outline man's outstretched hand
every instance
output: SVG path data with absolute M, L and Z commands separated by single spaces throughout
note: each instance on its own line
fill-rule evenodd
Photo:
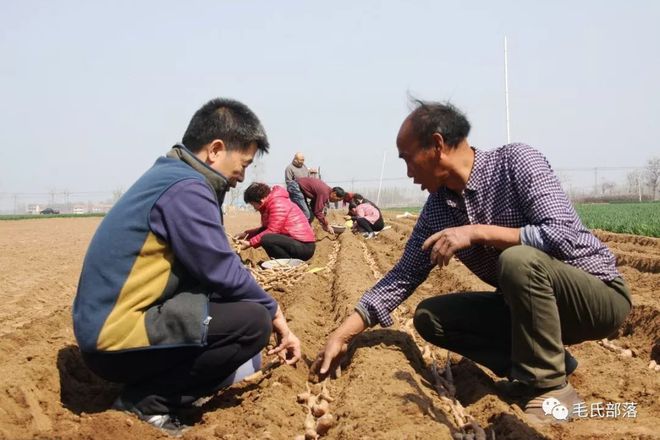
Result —
M 339 366 L 342 359 L 348 350 L 348 343 L 342 338 L 333 334 L 329 338 L 323 350 L 319 352 L 310 369 L 311 374 L 317 374 L 321 379 L 332 373 L 337 376 L 336 372 L 341 370 Z
M 342 359 L 348 350 L 348 345 L 352 339 L 364 330 L 366 326 L 362 318 L 357 312 L 353 312 L 335 331 L 330 334 L 325 346 L 318 354 L 315 360 L 310 367 L 310 373 L 317 374 L 322 378 L 339 370 L 339 366 Z

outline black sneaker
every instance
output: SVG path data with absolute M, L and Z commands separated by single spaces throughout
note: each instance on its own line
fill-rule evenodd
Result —
M 133 405 L 126 402 L 119 396 L 112 405 L 112 409 L 125 412 L 136 416 L 141 420 L 150 424 L 153 426 L 162 430 L 168 434 L 175 437 L 179 437 L 191 426 L 184 425 L 174 414 L 158 414 L 148 415 L 143 413 Z

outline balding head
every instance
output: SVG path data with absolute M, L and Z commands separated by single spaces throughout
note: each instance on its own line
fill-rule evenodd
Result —
M 293 165 L 297 167 L 301 167 L 304 163 L 305 159 L 304 154 L 301 152 L 297 152 L 294 156 L 292 163 Z

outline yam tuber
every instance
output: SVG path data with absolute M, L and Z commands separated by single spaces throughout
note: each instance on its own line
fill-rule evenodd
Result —
M 321 399 L 320 398 L 320 402 L 317 403 L 312 406 L 311 410 L 312 414 L 316 417 L 320 417 L 328 413 L 329 408 L 329 404 L 327 400 Z
M 318 419 L 316 426 L 316 432 L 320 435 L 325 435 L 331 427 L 335 425 L 335 420 L 333 414 L 327 413 Z
M 321 393 L 319 394 L 319 398 L 324 400 L 330 402 L 334 401 L 334 398 L 332 398 L 326 385 L 327 379 L 323 381 Z

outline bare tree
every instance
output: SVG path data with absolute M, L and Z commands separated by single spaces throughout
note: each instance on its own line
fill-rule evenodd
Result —
M 640 169 L 636 169 L 626 174 L 626 178 L 627 190 L 629 194 L 637 193 L 642 177 L 642 173 Z
M 571 199 L 573 198 L 573 186 L 571 180 L 572 180 L 570 174 L 561 172 L 558 172 L 557 175 L 558 178 L 561 186 L 568 195 L 570 200 Z
M 70 200 L 71 192 L 67 189 L 66 188 L 63 192 L 65 199 L 65 212 L 71 213 L 72 212 Z
M 634 171 L 630 172 L 626 175 L 627 186 L 627 190 L 628 194 L 635 194 L 640 202 L 642 201 L 643 197 L 642 185 L 643 175 L 643 170 L 639 169 L 635 169 Z
M 226 203 L 230 206 L 234 206 L 235 207 L 237 206 L 237 202 L 243 191 L 240 184 L 235 187 L 229 189 L 228 194 L 227 194 L 229 199 Z
M 55 197 L 57 193 L 57 191 L 53 188 L 52 187 L 49 191 L 50 201 L 50 203 L 49 201 L 51 207 L 54 206 L 55 202 Z
M 117 202 L 121 197 L 123 194 L 123 188 L 119 187 L 112 192 L 112 202 L 113 204 Z
M 656 201 L 657 197 L 656 191 L 660 183 L 660 157 L 650 158 L 647 164 L 645 171 L 645 180 L 651 189 L 652 199 Z
M 614 182 L 608 181 L 604 181 L 602 182 L 601 183 L 601 194 L 604 195 L 612 195 L 613 190 L 616 186 Z
M 256 182 L 263 182 L 264 177 L 266 169 L 265 168 L 265 164 L 262 156 L 256 156 L 251 166 L 253 179 Z

